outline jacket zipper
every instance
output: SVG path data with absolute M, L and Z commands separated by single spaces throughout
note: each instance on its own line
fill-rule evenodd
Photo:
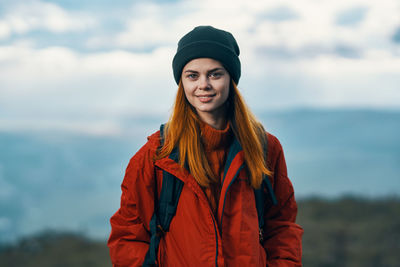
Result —
M 218 258 L 218 235 L 215 219 L 213 214 L 210 208 L 211 217 L 213 222 L 213 224 L 215 233 L 216 247 L 215 265 L 217 267 L 218 267 L 218 260 L 217 262 Z

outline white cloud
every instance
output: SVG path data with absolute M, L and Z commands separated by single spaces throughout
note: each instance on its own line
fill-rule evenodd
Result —
M 101 35 L 90 37 L 86 42 L 87 47 L 92 48 L 106 47 L 119 48 L 133 48 L 139 50 L 147 50 L 162 46 L 175 45 L 177 40 L 183 32 L 187 30 L 184 24 L 180 23 L 179 19 L 181 15 L 191 11 L 192 6 L 187 7 L 184 2 L 162 4 L 162 5 L 149 2 L 140 2 L 134 4 L 130 10 L 129 16 L 123 20 L 125 26 L 124 30 L 120 32 L 116 32 L 111 35 Z
M 11 33 L 15 33 L 21 35 L 34 30 L 44 30 L 55 33 L 61 33 L 75 31 L 81 31 L 86 30 L 96 25 L 96 20 L 92 17 L 79 12 L 70 12 L 52 3 L 36 1 L 28 1 L 24 3 L 20 2 L 13 5 L 9 5 L 6 9 L 8 11 L 0 20 L 0 38 L 7 38 Z
M 9 37 L 11 32 L 11 30 L 8 24 L 4 22 L 1 22 L 0 20 L 0 40 L 3 39 L 5 39 Z
M 166 113 L 172 103 L 176 87 L 172 74 L 171 64 L 178 39 L 197 25 L 206 24 L 232 31 L 241 48 L 242 76 L 240 86 L 251 105 L 260 108 L 265 107 L 265 99 L 269 100 L 268 107 L 274 108 L 300 106 L 357 106 L 386 108 L 391 107 L 400 108 L 399 76 L 400 62 L 400 47 L 390 41 L 390 37 L 399 26 L 396 1 L 386 0 L 380 4 L 373 0 L 333 1 L 249 1 L 222 1 L 214 2 L 207 0 L 157 4 L 146 2 L 132 5 L 130 15 L 119 19 L 125 23 L 123 30 L 110 33 L 89 32 L 86 41 L 89 51 L 78 51 L 66 46 L 53 46 L 35 47 L 35 39 L 18 38 L 15 42 L 0 47 L 0 114 L 6 111 L 14 116 L 20 117 L 35 114 L 46 117 L 40 125 L 61 128 L 59 124 L 50 122 L 49 116 L 76 116 L 84 113 L 90 120 L 95 116 L 107 117 L 136 112 L 153 112 Z M 4 15 L 0 22 L 0 38 L 6 38 L 13 33 L 24 33 L 39 28 L 54 32 L 71 31 L 88 29 L 97 22 L 83 12 L 70 12 L 52 4 L 34 1 L 25 6 L 21 4 Z M 365 13 L 357 23 L 346 25 L 337 25 L 337 15 L 355 8 L 365 8 Z M 115 131 L 112 125 L 102 122 L 92 126 L 95 132 Z M 74 124 L 69 121 L 65 129 L 83 128 L 84 121 Z
M 216 1 L 186 1 L 161 5 L 148 2 L 132 5 L 132 16 L 126 20 L 125 29 L 110 36 L 93 36 L 87 40 L 88 47 L 112 47 L 142 49 L 151 49 L 158 46 L 174 45 L 181 36 L 197 25 L 212 25 L 233 32 L 239 41 L 242 52 L 246 55 L 256 47 L 265 46 L 274 46 L 285 47 L 294 54 L 306 47 L 325 47 L 322 51 L 332 51 L 337 46 L 346 46 L 361 51 L 371 48 L 388 49 L 391 45 L 390 38 L 396 28 L 399 24 L 397 11 L 399 7 L 395 0 L 386 0 L 382 3 L 371 0 L 365 1 L 358 0 L 348 1 L 311 1 L 307 0 L 295 1 L 286 0 L 277 2 L 273 1 L 253 1 L 249 2 L 224 0 Z M 356 24 L 349 27 L 335 24 L 337 17 L 344 12 L 358 8 L 365 10 L 365 14 Z M 275 17 L 279 16 L 278 10 L 288 10 L 280 14 L 283 19 L 270 19 L 271 12 L 275 12 Z M 292 15 L 288 20 L 287 15 L 289 10 Z
M 0 46 L 0 62 L 4 63 L 0 68 L 1 71 L 0 76 L 5 81 L 17 81 L 23 72 L 24 80 L 35 81 L 39 81 L 43 79 L 55 80 L 86 76 L 109 75 L 123 77 L 149 77 L 170 70 L 169 65 L 175 49 L 167 47 L 161 47 L 149 53 L 135 53 L 122 50 L 115 50 L 107 52 L 89 53 L 90 54 L 80 53 L 65 47 L 51 47 L 40 49 L 36 49 L 26 45 L 30 42 L 21 42 L 22 45 Z
M 163 48 L 157 49 L 150 53 L 141 54 L 118 50 L 108 52 L 87 54 L 79 53 L 63 47 L 51 47 L 43 49 L 36 49 L 25 46 L 0 47 L 0 110 L 6 111 L 0 113 L 9 115 L 12 119 L 4 122 L 14 128 L 18 128 L 15 124 L 11 125 L 10 121 L 17 119 L 24 124 L 30 120 L 42 127 L 48 125 L 60 128 L 59 121 L 65 120 L 65 129 L 75 129 L 77 125 L 84 125 L 85 119 L 90 120 L 114 118 L 119 115 L 129 113 L 161 113 L 170 108 L 176 87 L 172 77 L 171 58 L 174 52 L 171 48 Z M 95 125 L 88 126 L 95 132 L 107 131 L 108 124 L 101 122 L 98 131 Z M 82 121 L 71 125 L 71 117 Z M 56 123 L 50 122 L 55 119 Z

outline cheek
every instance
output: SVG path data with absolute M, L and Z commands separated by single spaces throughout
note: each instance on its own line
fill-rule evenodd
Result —
M 192 105 L 193 105 L 193 90 L 189 89 L 191 88 L 186 87 L 186 89 L 184 86 L 184 93 L 187 101 Z
M 228 98 L 229 94 L 229 90 L 230 92 L 229 87 L 230 86 L 228 86 L 225 91 L 225 97 Z
M 186 97 L 186 98 L 190 98 L 191 94 L 192 94 L 192 90 L 190 90 L 190 87 L 183 85 L 183 90 Z
M 221 93 L 224 100 L 225 102 L 228 98 L 230 89 L 229 91 L 229 83 L 228 86 L 225 86 L 223 91 Z

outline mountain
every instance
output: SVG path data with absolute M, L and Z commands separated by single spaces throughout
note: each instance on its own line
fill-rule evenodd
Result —
M 293 180 L 298 196 L 306 196 L 312 194 L 332 197 L 345 194 L 354 194 L 374 197 L 389 194 L 398 194 L 400 190 L 400 111 L 348 110 L 309 110 L 305 109 L 276 113 L 265 113 L 261 117 L 265 127 L 277 135 L 283 145 L 288 167 L 288 175 Z
M 124 134 L 108 135 L 92 135 L 51 130 L 35 131 L 7 131 L 3 129 L 0 133 L 0 243 L 46 229 L 86 232 L 91 237 L 105 239 L 110 231 L 108 219 L 119 207 L 120 187 L 126 166 L 130 158 L 146 141 L 146 136 L 157 130 L 163 118 L 153 117 L 121 118 L 118 122 Z M 294 185 L 296 194 L 299 199 L 313 195 L 332 198 L 350 194 L 366 197 L 376 197 L 400 194 L 400 111 L 348 110 L 321 110 L 299 109 L 288 111 L 273 111 L 257 114 L 267 130 L 278 138 L 283 146 L 288 168 L 288 174 Z

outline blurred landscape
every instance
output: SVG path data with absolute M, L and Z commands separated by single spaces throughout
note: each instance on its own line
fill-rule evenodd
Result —
M 331 267 L 343 266 L 356 267 L 397 267 L 400 261 L 400 215 L 400 198 L 382 198 L 373 200 L 362 198 L 343 197 L 335 200 L 329 200 L 317 198 L 304 199 L 298 202 L 299 208 L 298 223 L 306 230 L 303 239 L 303 265 L 309 267 L 318 267 L 322 266 Z M 106 240 L 97 241 L 86 238 L 82 233 L 45 231 L 39 234 L 27 237 L 14 244 L 0 247 L 0 266 L 29 267 L 39 266 L 44 267 L 59 267 L 63 266 L 84 267 L 100 267 L 111 266 Z
M 305 228 L 303 255 L 305 266 L 398 266 L 400 237 L 400 111 L 305 109 L 295 109 L 284 111 L 273 111 L 256 114 L 264 124 L 267 130 L 278 137 L 284 149 L 289 176 L 293 183 L 299 204 L 298 222 Z M 120 187 L 126 166 L 130 158 L 146 141 L 145 137 L 156 131 L 165 117 L 124 117 L 117 122 L 121 130 L 116 134 L 94 135 L 68 131 L 44 130 L 27 131 L 23 130 L 0 130 L 0 266 L 110 266 L 106 241 L 110 230 L 109 218 L 119 207 Z

